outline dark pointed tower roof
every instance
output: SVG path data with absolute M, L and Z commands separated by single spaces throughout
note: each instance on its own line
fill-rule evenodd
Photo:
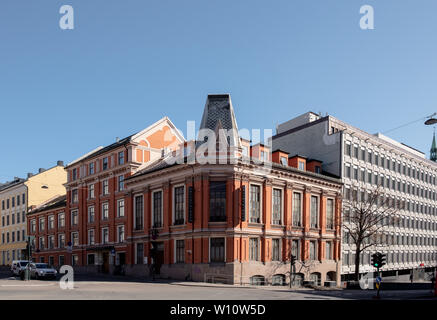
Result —
M 231 99 L 230 94 L 209 94 L 206 102 L 202 119 L 200 126 L 200 129 L 209 129 L 215 132 L 219 129 L 234 130 L 233 141 L 230 141 L 230 146 L 241 147 L 241 141 L 238 132 L 238 128 Z
M 435 129 L 434 132 L 432 144 L 430 151 L 430 160 L 437 162 L 437 148 L 435 136 Z

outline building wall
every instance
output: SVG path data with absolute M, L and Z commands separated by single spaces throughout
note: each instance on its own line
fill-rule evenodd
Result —
M 391 185 L 394 177 L 396 188 L 384 186 L 382 190 L 390 196 L 397 200 L 416 205 L 415 209 L 408 208 L 398 209 L 395 218 L 400 221 L 400 225 L 384 227 L 384 236 L 390 238 L 365 251 L 362 256 L 360 268 L 361 272 L 369 272 L 374 270 L 370 265 L 370 255 L 377 250 L 387 254 L 388 263 L 383 270 L 406 270 L 420 267 L 421 263 L 425 266 L 434 266 L 437 262 L 436 252 L 437 248 L 437 205 L 435 177 L 437 176 L 437 165 L 431 162 L 415 150 L 388 139 L 381 139 L 381 135 L 375 136 L 367 133 L 329 116 L 326 121 L 320 121 L 300 127 L 273 138 L 273 149 L 279 148 L 292 153 L 297 153 L 323 161 L 323 169 L 332 173 L 341 175 L 344 183 L 344 195 L 346 199 L 352 194 L 351 190 L 356 189 L 360 191 L 370 189 L 376 186 L 375 179 L 369 182 L 368 173 L 379 178 L 384 177 L 385 181 L 389 176 Z M 354 247 L 345 233 L 343 237 L 343 257 L 342 274 L 354 273 Z M 403 173 L 403 164 L 407 168 L 418 168 L 432 178 L 432 182 L 428 183 L 411 177 Z M 374 154 L 395 160 L 396 165 L 401 164 L 401 172 L 374 163 Z M 356 145 L 360 153 L 357 157 L 347 155 L 346 146 L 349 142 L 352 146 L 351 151 Z M 414 186 L 421 194 L 423 188 L 425 196 L 402 191 L 404 182 L 407 188 Z M 353 176 L 355 167 L 358 171 L 358 180 Z M 347 176 L 347 167 L 351 167 L 351 177 Z M 369 150 L 372 155 L 373 162 L 368 161 Z M 411 227 L 412 223 L 408 224 L 409 220 L 420 226 Z M 362 168 L 365 173 L 364 182 L 361 177 Z M 366 159 L 361 159 L 364 149 Z M 399 181 L 401 190 L 397 190 Z

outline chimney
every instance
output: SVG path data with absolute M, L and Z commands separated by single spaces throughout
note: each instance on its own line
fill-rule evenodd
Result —
M 41 173 L 45 171 L 45 169 L 43 168 L 39 168 L 38 172 Z
M 119 137 L 116 137 L 116 142 L 118 143 L 120 141 Z
M 64 162 L 60 160 L 57 161 L 57 166 L 62 166 L 63 167 L 64 166 Z
M 33 173 L 27 173 L 27 178 L 29 178 L 33 176 Z

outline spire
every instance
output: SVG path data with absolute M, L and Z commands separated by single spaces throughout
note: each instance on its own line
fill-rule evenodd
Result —
M 437 162 L 437 148 L 435 134 L 435 128 L 434 131 L 432 145 L 430 151 L 430 160 Z
M 200 126 L 200 129 L 209 129 L 217 133 L 217 130 L 222 129 L 228 130 L 228 133 L 231 129 L 234 133 L 228 138 L 228 142 L 231 147 L 241 147 L 241 142 L 239 137 L 237 124 L 232 104 L 230 94 L 210 94 L 207 98 L 202 119 Z

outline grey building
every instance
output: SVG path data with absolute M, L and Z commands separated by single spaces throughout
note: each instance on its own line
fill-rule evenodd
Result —
M 309 112 L 286 122 L 278 125 L 276 134 L 272 138 L 273 150 L 278 149 L 323 161 L 322 170 L 341 178 L 344 184 L 343 188 L 344 202 L 343 213 L 346 208 L 348 199 L 351 199 L 352 190 L 357 190 L 363 197 L 365 190 L 370 190 L 378 185 L 382 185 L 386 194 L 395 206 L 401 203 L 396 213 L 397 223 L 384 227 L 384 233 L 377 245 L 362 253 L 360 273 L 375 271 L 371 264 L 371 254 L 377 250 L 387 254 L 387 264 L 382 270 L 385 275 L 409 274 L 413 269 L 422 268 L 430 270 L 437 265 L 437 208 L 436 187 L 437 163 L 426 158 L 425 154 L 419 151 L 380 134 L 371 134 L 350 125 L 332 116 L 324 116 Z M 347 279 L 349 274 L 353 274 L 355 257 L 354 246 L 351 242 L 347 233 L 343 229 L 342 250 L 342 270 L 343 278 Z

